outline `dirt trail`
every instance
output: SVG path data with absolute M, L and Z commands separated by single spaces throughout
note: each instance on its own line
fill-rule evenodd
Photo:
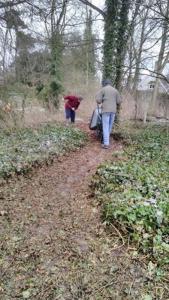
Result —
M 101 149 L 100 143 L 96 141 L 92 133 L 89 137 L 89 143 L 83 148 L 54 161 L 52 165 L 43 167 L 35 171 L 27 178 L 20 177 L 18 181 L 9 183 L 3 190 L 0 201 L 2 216 L 1 234 L 2 238 L 1 245 L 3 254 L 2 281 L 0 299 L 6 300 L 15 299 L 90 299 L 135 299 L 120 295 L 115 291 L 113 286 L 121 283 L 122 275 L 117 276 L 118 267 L 113 262 L 114 257 L 120 257 L 122 250 L 114 253 L 112 258 L 112 249 L 115 244 L 106 235 L 100 220 L 100 213 L 98 207 L 93 205 L 93 200 L 89 186 L 91 178 L 99 164 L 108 159 L 112 159 L 112 152 L 121 149 L 121 144 L 113 141 L 110 150 Z M 85 130 L 84 125 L 81 126 Z

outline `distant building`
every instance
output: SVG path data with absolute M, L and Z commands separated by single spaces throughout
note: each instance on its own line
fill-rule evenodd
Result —
M 143 75 L 139 81 L 138 87 L 137 90 L 140 91 L 152 91 L 154 89 L 155 85 L 155 78 L 152 77 L 147 75 Z M 166 80 L 162 79 L 159 79 L 159 93 L 162 94 L 168 94 L 169 96 L 169 84 Z

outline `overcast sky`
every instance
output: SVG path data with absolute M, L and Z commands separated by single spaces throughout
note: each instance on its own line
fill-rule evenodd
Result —
M 90 2 L 97 6 L 101 8 L 104 6 L 105 1 L 103 0 L 93 0 Z
M 104 8 L 105 0 L 90 0 L 91 3 L 102 9 Z M 101 21 L 97 21 L 97 26 L 95 23 L 97 30 L 96 28 L 97 33 L 100 33 L 100 36 L 103 37 L 103 22 Z

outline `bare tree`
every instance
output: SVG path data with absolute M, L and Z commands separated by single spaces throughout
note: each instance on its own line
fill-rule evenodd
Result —
M 168 61 L 169 57 L 169 52 L 168 50 L 166 54 L 165 52 L 168 40 L 169 28 L 169 24 L 168 20 L 169 14 L 169 0 L 167 0 L 166 4 L 162 6 L 161 3 L 160 4 L 158 0 L 157 2 L 157 6 L 159 9 L 160 13 L 164 18 L 162 24 L 162 31 L 161 44 L 157 62 L 156 61 L 155 69 L 155 73 L 160 74 L 161 74 L 165 66 Z M 157 76 L 153 93 L 151 107 L 152 105 L 152 112 L 154 112 L 157 98 L 159 86 L 159 80 L 158 76 Z

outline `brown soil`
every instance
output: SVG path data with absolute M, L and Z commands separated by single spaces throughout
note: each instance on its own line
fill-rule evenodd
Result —
M 106 235 L 105 226 L 101 222 L 99 209 L 92 195 L 89 185 L 91 178 L 99 164 L 112 158 L 112 152 L 122 148 L 121 144 L 113 141 L 109 150 L 102 149 L 92 132 L 89 136 L 89 143 L 83 148 L 59 159 L 54 160 L 53 164 L 36 170 L 27 177 L 22 177 L 7 184 L 1 191 L 0 203 L 1 223 L 1 250 L 2 254 L 0 261 L 2 283 L 0 289 L 1 294 L 0 299 L 4 300 L 17 299 L 37 299 L 41 300 L 52 299 L 125 299 L 136 299 L 138 292 L 135 288 L 139 278 L 143 275 L 140 267 L 136 263 L 132 264 L 124 247 L 119 245 L 119 239 L 112 235 Z M 86 126 L 82 124 L 78 126 L 87 132 Z M 141 278 L 138 284 L 142 287 L 145 283 Z M 128 272 L 128 281 L 126 281 L 126 272 Z

